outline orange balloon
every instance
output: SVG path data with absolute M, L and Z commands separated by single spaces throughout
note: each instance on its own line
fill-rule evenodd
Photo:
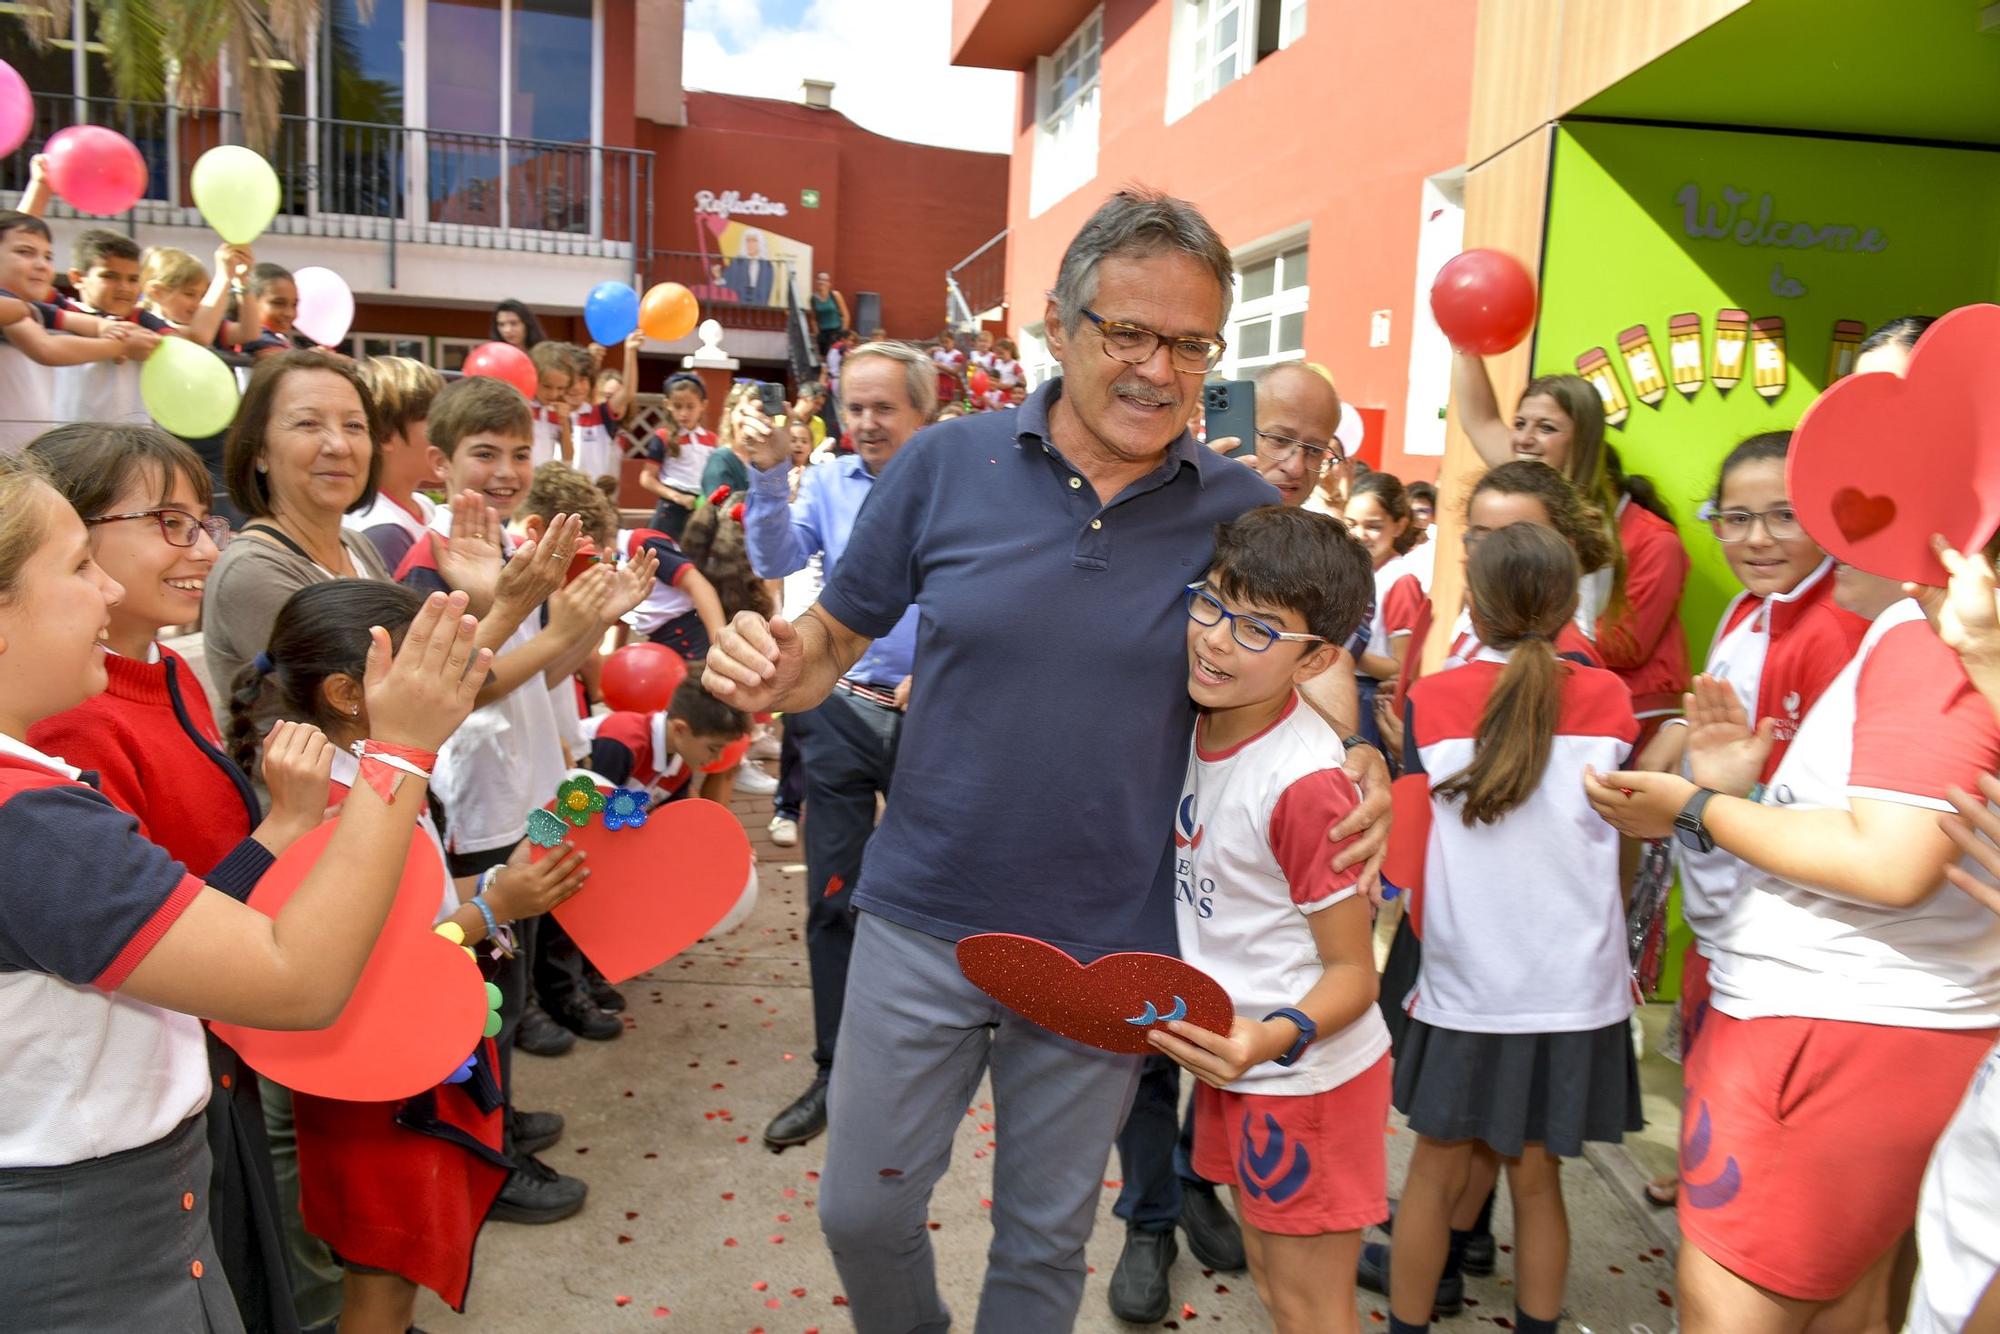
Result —
M 693 332 L 700 318 L 699 306 L 695 297 L 685 286 L 671 281 L 652 286 L 642 297 L 639 321 L 640 328 L 650 338 L 662 341 L 675 341 L 686 337 Z

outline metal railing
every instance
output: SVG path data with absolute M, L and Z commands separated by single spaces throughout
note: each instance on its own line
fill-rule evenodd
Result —
M 981 313 L 1006 304 L 1006 241 L 1010 231 L 1004 229 L 946 271 L 946 324 L 955 329 L 968 329 L 975 325 Z
M 785 329 L 792 286 L 789 261 L 768 261 L 762 274 L 752 277 L 729 261 L 709 253 L 671 250 L 652 250 L 644 266 L 643 285 L 672 281 L 687 287 L 699 301 L 705 315 L 711 313 L 730 327 L 774 331 Z
M 281 182 L 281 205 L 271 233 L 381 241 L 389 247 L 392 287 L 397 244 L 433 244 L 532 253 L 619 258 L 631 261 L 635 281 L 644 282 L 653 224 L 653 153 L 644 150 L 286 115 L 266 155 Z M 0 160 L 0 190 L 19 192 L 27 186 L 29 157 L 54 131 L 80 122 L 107 125 L 133 141 L 146 161 L 150 177 L 145 197 L 121 219 L 129 232 L 141 224 L 202 226 L 188 183 L 193 164 L 209 147 L 243 141 L 240 112 L 224 109 L 183 110 L 172 105 L 39 93 L 34 96 L 35 124 L 24 147 Z M 51 216 L 80 216 L 58 201 Z

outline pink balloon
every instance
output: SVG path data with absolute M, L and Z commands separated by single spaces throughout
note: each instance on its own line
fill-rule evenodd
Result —
M 513 345 L 500 342 L 487 342 L 473 349 L 467 356 L 463 365 L 463 375 L 497 378 L 511 384 L 532 401 L 538 388 L 538 375 L 528 355 Z
M 346 337 L 354 318 L 355 302 L 350 287 L 336 272 L 320 266 L 309 266 L 294 270 L 293 277 L 297 293 L 297 305 L 294 327 L 320 345 L 328 347 L 336 346 Z
M 48 181 L 57 194 L 80 212 L 103 216 L 125 213 L 144 195 L 149 173 L 139 150 L 123 135 L 102 126 L 82 125 L 65 128 L 49 138 L 43 150 L 49 159 Z
M 32 95 L 21 75 L 4 61 L 0 61 L 0 155 L 11 154 L 26 141 L 33 125 L 33 106 Z

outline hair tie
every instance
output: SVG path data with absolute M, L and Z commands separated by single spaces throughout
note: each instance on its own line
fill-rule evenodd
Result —
M 261 651 L 255 655 L 252 663 L 254 670 L 261 676 L 268 676 L 274 671 L 275 666 L 268 652 Z

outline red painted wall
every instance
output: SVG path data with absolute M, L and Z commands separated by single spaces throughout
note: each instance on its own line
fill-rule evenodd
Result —
M 787 216 L 740 218 L 813 245 L 815 268 L 830 272 L 853 308 L 857 292 L 881 294 L 885 326 L 894 337 L 934 335 L 945 319 L 944 271 L 1005 227 L 1009 161 L 1005 155 L 974 153 L 906 143 L 867 132 L 839 114 L 781 101 L 693 91 L 687 93 L 688 125 L 681 129 L 638 122 L 639 147 L 652 147 L 656 155 L 654 248 L 664 250 L 696 251 L 695 195 L 698 191 L 760 193 L 787 206 Z M 803 189 L 819 190 L 819 208 L 802 207 Z
M 1032 66 L 1024 78 L 1008 201 L 1010 321 L 1016 329 L 1038 322 L 1067 241 L 1106 195 L 1129 181 L 1154 186 L 1197 203 L 1233 250 L 1306 223 L 1311 228 L 1305 355 L 1330 367 L 1344 399 L 1383 412 L 1383 466 L 1403 477 L 1434 477 L 1440 459 L 1402 453 L 1421 190 L 1425 179 L 1464 163 L 1477 0 L 1311 0 L 1305 35 L 1172 124 L 1165 124 L 1172 5 L 1166 0 L 1105 0 L 1098 176 L 1035 219 L 1027 216 L 1034 139 Z M 1368 347 L 1370 311 L 1393 311 L 1389 345 Z

